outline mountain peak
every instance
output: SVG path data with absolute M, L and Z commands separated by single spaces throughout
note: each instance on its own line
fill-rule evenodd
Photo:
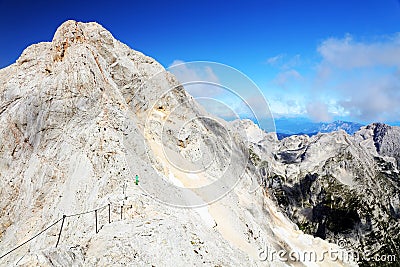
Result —
M 25 49 L 17 63 L 0 71 L 0 120 L 2 128 L 0 132 L 0 251 L 8 251 L 19 244 L 25 236 L 39 236 L 51 221 L 55 222 L 51 231 L 59 233 L 60 246 L 55 248 L 51 233 L 4 257 L 0 254 L 1 266 L 20 264 L 47 266 L 47 261 L 59 260 L 65 265 L 113 265 L 129 261 L 134 265 L 250 265 L 261 266 L 259 248 L 281 249 L 281 244 L 294 251 L 308 251 L 312 249 L 321 255 L 325 249 L 333 249 L 337 246 L 301 233 L 289 219 L 279 213 L 278 208 L 258 184 L 263 178 L 249 164 L 249 150 L 241 132 L 227 123 L 209 115 L 179 85 L 176 79 L 154 60 L 118 41 L 98 23 L 83 23 L 70 20 L 62 24 L 57 30 L 52 41 L 33 45 Z M 257 141 L 254 150 L 265 144 L 273 149 L 276 140 L 265 134 L 250 121 L 245 121 L 251 141 Z M 168 257 L 154 257 L 156 251 L 166 251 Z M 102 207 L 108 207 L 108 219 Z M 91 216 L 83 216 L 87 211 L 94 212 Z M 139 244 L 131 254 L 133 244 Z M 135 180 L 140 176 L 140 185 Z M 183 209 L 177 207 L 199 207 Z
M 79 22 L 72 20 L 67 20 L 58 27 L 54 35 L 53 39 L 53 43 L 66 42 L 83 42 L 84 40 L 91 39 L 96 36 L 94 35 L 101 32 L 106 31 L 110 34 L 106 29 L 96 22 Z
M 53 57 L 54 61 L 62 61 L 65 55 L 67 49 L 72 45 L 76 43 L 95 42 L 99 42 L 108 44 L 112 44 L 114 39 L 110 32 L 108 31 L 99 24 L 95 22 L 91 22 L 85 23 L 72 20 L 68 20 L 62 24 L 56 31 L 52 41 L 52 47 L 55 53 Z

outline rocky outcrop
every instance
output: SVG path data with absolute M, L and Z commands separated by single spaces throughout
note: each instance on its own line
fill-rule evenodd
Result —
M 400 142 L 399 128 L 381 124 L 373 124 L 364 127 L 353 136 L 341 131 L 309 137 L 305 135 L 287 137 L 279 142 L 275 142 L 275 146 L 257 146 L 253 143 L 249 144 L 253 153 L 258 160 L 255 164 L 264 177 L 263 183 L 285 214 L 298 225 L 302 231 L 333 242 L 345 241 L 347 249 L 358 251 L 360 258 L 359 263 L 366 266 L 382 266 L 391 262 L 375 262 L 371 260 L 376 256 L 394 255 L 399 260 L 400 228 L 400 179 L 398 166 L 398 154 Z
M 363 128 L 357 135 L 364 139 L 368 139 L 372 137 L 376 151 L 380 155 L 386 157 L 390 157 L 395 158 L 397 163 L 398 169 L 400 165 L 400 127 L 393 127 L 385 124 L 379 123 L 374 123 Z
M 263 189 L 255 186 L 261 178 L 248 163 L 248 151 L 244 132 L 228 123 L 209 114 L 180 86 L 177 80 L 153 59 L 131 49 L 117 40 L 99 24 L 68 21 L 59 27 L 52 41 L 32 45 L 26 49 L 16 63 L 0 71 L 0 251 L 6 252 L 30 238 L 35 238 L 0 259 L 0 265 L 45 266 L 107 266 L 111 265 L 198 266 L 281 266 L 299 263 L 280 261 L 260 261 L 260 248 L 301 252 L 312 250 L 320 254 L 337 246 L 299 231 L 293 223 L 279 211 Z M 333 264 L 332 260 L 327 259 L 323 262 L 305 262 L 309 266 Z M 269 137 L 258 141 L 274 146 L 277 138 Z M 335 264 L 355 265 L 351 262 L 335 262 Z M 260 143 L 253 150 L 264 149 Z

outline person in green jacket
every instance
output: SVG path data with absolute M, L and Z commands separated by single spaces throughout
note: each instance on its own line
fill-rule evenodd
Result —
M 135 180 L 135 184 L 138 185 L 139 181 L 139 177 L 140 176 L 136 175 Z

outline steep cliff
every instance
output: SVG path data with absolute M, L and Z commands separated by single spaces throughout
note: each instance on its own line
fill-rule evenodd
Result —
M 0 265 L 45 266 L 141 265 L 168 266 L 244 266 L 302 264 L 295 262 L 261 260 L 260 253 L 262 248 L 300 252 L 312 250 L 321 254 L 338 246 L 303 233 L 282 213 L 261 187 L 254 187 L 261 178 L 248 163 L 247 134 L 228 123 L 207 113 L 184 89 L 175 78 L 153 59 L 131 49 L 117 40 L 99 24 L 67 21 L 58 28 L 52 41 L 28 46 L 16 63 L 0 71 L 0 252 Z M 306 265 L 352 265 L 327 258 L 324 262 L 304 261 Z
M 350 251 L 356 251 L 359 263 L 365 266 L 390 266 L 400 259 L 399 249 L 400 239 L 400 187 L 398 147 L 400 143 L 399 128 L 381 124 L 372 124 L 362 128 L 352 136 L 342 131 L 318 135 L 311 137 L 305 135 L 288 137 L 280 141 L 271 142 L 270 137 L 267 133 L 261 141 L 249 143 L 256 161 L 252 161 L 263 178 L 263 185 L 274 198 L 281 210 L 305 232 L 335 243 L 340 243 Z M 391 261 L 378 261 L 382 257 L 386 258 L 390 255 Z M 256 125 L 248 125 L 249 129 Z

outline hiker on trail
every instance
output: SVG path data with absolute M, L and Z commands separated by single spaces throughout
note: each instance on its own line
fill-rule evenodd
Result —
M 139 177 L 140 176 L 136 175 L 135 180 L 135 184 L 138 185 L 139 181 Z

